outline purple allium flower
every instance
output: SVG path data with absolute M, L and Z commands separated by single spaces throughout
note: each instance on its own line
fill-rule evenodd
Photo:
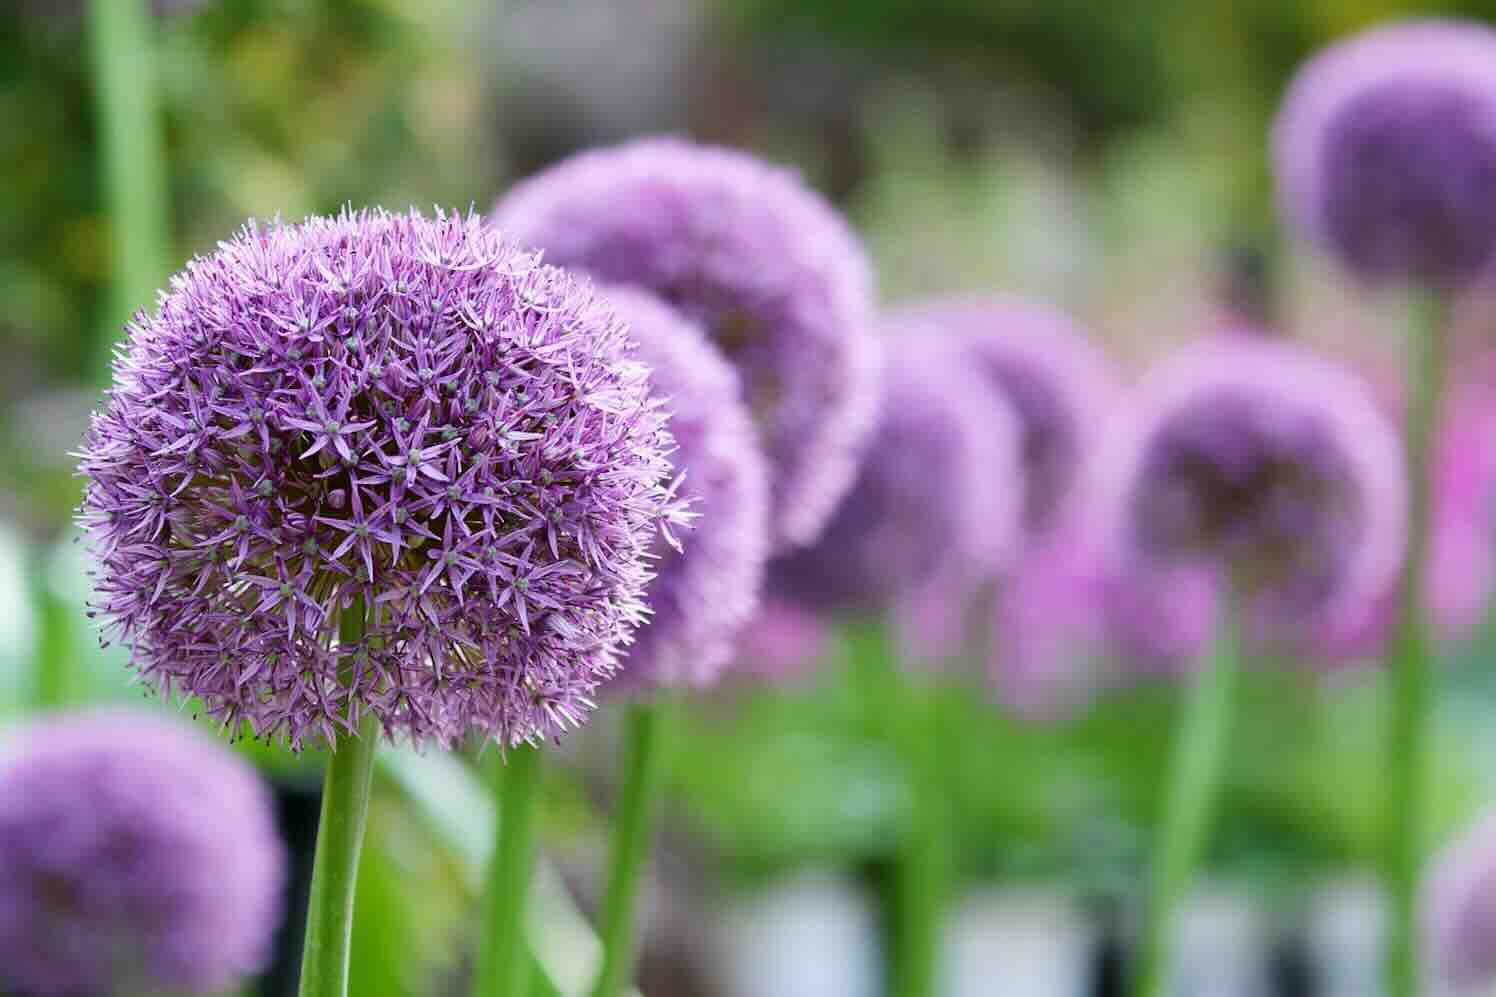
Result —
M 619 680 L 629 685 L 696 686 L 711 684 L 731 661 L 733 638 L 756 610 L 768 552 L 768 470 L 750 416 L 741 403 L 737 374 L 697 327 L 648 292 L 614 286 L 603 291 L 630 326 L 638 357 L 650 368 L 650 385 L 671 412 L 671 430 L 678 447 L 670 459 L 682 477 L 681 496 L 689 501 L 695 520 L 680 549 L 662 546 L 657 574 L 646 597 L 652 614 L 624 658 Z
M 870 270 L 856 237 L 831 206 L 790 173 L 738 152 L 656 137 L 581 154 L 513 188 L 496 206 L 492 220 L 504 233 L 522 243 L 543 248 L 549 262 L 586 269 L 604 280 L 647 287 L 701 326 L 739 371 L 748 406 L 759 426 L 771 469 L 771 529 L 776 550 L 813 541 L 851 481 L 876 408 L 877 341 L 870 333 L 873 303 Z
M 191 728 L 173 720 L 118 709 L 48 718 L 21 730 L 5 743 L 0 768 L 0 981 L 34 995 L 90 995 L 156 992 L 217 993 L 264 966 L 281 912 L 285 860 L 267 790 L 250 765 Z
M 1248 601 L 1250 634 L 1272 640 L 1330 632 L 1362 622 L 1368 608 L 1398 577 L 1404 543 L 1407 499 L 1404 467 L 1396 431 L 1352 375 L 1289 343 L 1241 337 L 1205 344 L 1184 352 L 1154 372 L 1140 390 L 1134 419 L 1123 421 L 1098 473 L 1100 527 L 1118 578 L 1129 579 L 1150 571 L 1202 572 L 1218 586 L 1230 577 Z
M 1422 904 L 1427 943 L 1436 980 L 1456 994 L 1476 994 L 1496 980 L 1496 814 L 1485 815 L 1460 839 L 1448 846 L 1435 862 L 1424 886 Z
M 1282 213 L 1315 241 L 1329 248 L 1352 270 L 1368 280 L 1409 279 L 1441 286 L 1462 284 L 1488 265 L 1496 248 L 1496 31 L 1472 22 L 1417 20 L 1378 27 L 1327 49 L 1306 66 L 1291 85 L 1274 129 L 1273 144 Z
M 878 424 L 857 480 L 817 543 L 771 562 L 771 592 L 815 611 L 860 613 L 881 610 L 952 580 L 993 577 L 1012 554 L 1018 537 L 1023 494 L 1016 419 L 1002 414 L 978 379 L 951 361 L 950 353 L 935 350 L 911 353 L 887 371 Z
M 670 492 L 664 410 L 648 396 L 647 369 L 626 354 L 627 328 L 584 284 L 505 243 L 476 217 L 393 215 L 379 211 L 311 219 L 299 225 L 250 226 L 174 278 L 155 315 L 139 314 L 114 369 L 114 388 L 85 441 L 81 469 L 88 479 L 81 518 L 98 561 L 96 609 L 131 649 L 142 676 L 163 692 L 198 696 L 226 726 L 246 721 L 258 734 L 332 737 L 372 711 L 387 733 L 451 742 L 472 728 L 509 744 L 562 732 L 586 717 L 597 685 L 614 673 L 620 647 L 643 617 L 650 547 L 663 521 L 683 515 Z M 339 645 L 339 616 L 360 600 L 367 609 L 367 637 L 353 648 Z
M 1031 529 L 1045 527 L 1057 517 L 1094 442 L 1104 428 L 1106 414 L 1119 396 L 1118 384 L 1102 353 L 1087 337 L 1084 331 L 1059 309 L 1037 302 L 1005 297 L 971 297 L 919 304 L 895 312 L 889 324 L 903 333 L 950 337 L 961 363 L 967 363 L 995 388 L 1004 405 L 1018 417 L 1025 482 L 1025 524 Z

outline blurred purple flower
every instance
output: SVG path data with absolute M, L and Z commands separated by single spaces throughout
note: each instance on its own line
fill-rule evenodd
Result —
M 1018 542 L 1023 492 L 1016 419 L 992 404 L 990 395 L 975 376 L 952 362 L 951 353 L 937 351 L 910 351 L 887 371 L 879 420 L 869 451 L 852 489 L 815 545 L 787 554 L 771 564 L 770 592 L 818 612 L 871 613 L 948 583 L 949 579 L 992 578 L 1011 557 Z
M 1348 373 L 1287 342 L 1241 338 L 1223 339 L 1185 351 L 1152 373 L 1141 388 L 1131 418 L 1124 421 L 1098 465 L 1096 523 L 1105 544 L 1108 575 L 1128 581 L 1161 570 L 1178 579 L 1200 571 L 1203 585 L 1219 589 L 1230 576 L 1248 601 L 1248 633 L 1263 640 L 1317 638 L 1363 623 L 1369 608 L 1398 577 L 1405 540 L 1406 483 L 1399 439 L 1362 384 Z
M 1139 678 L 1179 675 L 1190 668 L 1213 623 L 1216 589 L 1207 573 L 1190 569 L 1157 569 L 1125 574 L 1105 557 L 1097 538 L 1079 522 L 1064 521 L 1041 537 L 1006 580 L 997 601 L 987 673 L 1000 701 L 1010 709 L 1033 720 L 1052 719 L 1082 706 L 1107 688 Z
M 1436 980 L 1456 993 L 1476 993 L 1496 980 L 1496 814 L 1485 815 L 1460 839 L 1448 846 L 1434 863 L 1423 890 L 1423 913 L 1428 949 Z
M 1469 631 L 1483 622 L 1490 606 L 1496 545 L 1496 399 L 1484 385 L 1464 388 L 1446 394 L 1445 416 L 1432 460 L 1433 517 L 1428 584 L 1428 602 L 1437 626 L 1451 637 Z
M 246 720 L 258 734 L 330 738 L 372 711 L 388 734 L 451 742 L 473 728 L 507 743 L 557 734 L 581 722 L 643 612 L 650 546 L 663 521 L 684 515 L 669 493 L 665 412 L 648 397 L 647 370 L 625 354 L 627 327 L 580 283 L 505 243 L 477 218 L 347 212 L 294 225 L 253 225 L 174 278 L 155 315 L 138 314 L 115 368 L 113 390 L 86 438 L 80 470 L 88 477 L 81 517 L 98 563 L 96 610 L 132 650 L 137 668 L 160 692 L 195 695 L 228 727 Z M 367 638 L 353 649 L 338 645 L 339 616 L 359 598 L 368 609 Z
M 1451 20 L 1413 20 L 1379 27 L 1328 48 L 1302 69 L 1290 87 L 1274 128 L 1273 151 L 1283 215 L 1311 238 L 1336 254 L 1350 269 L 1368 280 L 1408 279 L 1440 286 L 1463 284 L 1488 265 L 1496 248 L 1496 31 L 1476 23 Z
M 630 326 L 639 359 L 650 367 L 650 386 L 671 412 L 671 430 L 678 447 L 670 461 L 682 479 L 680 495 L 689 501 L 695 520 L 680 550 L 662 544 L 657 575 L 646 596 L 652 615 L 624 657 L 618 681 L 629 686 L 701 686 L 713 683 L 732 659 L 734 637 L 757 608 L 768 551 L 768 473 L 751 418 L 741 403 L 737 375 L 697 327 L 648 292 L 612 286 L 603 292 Z
M 791 682 L 810 673 L 825 652 L 830 639 L 829 628 L 819 616 L 805 608 L 784 600 L 771 597 L 763 600 L 757 612 L 744 629 L 737 644 L 737 654 L 729 678 L 776 683 Z
M 870 333 L 873 303 L 870 271 L 858 239 L 833 208 L 792 174 L 739 152 L 656 137 L 580 154 L 514 187 L 495 207 L 493 221 L 502 232 L 522 243 L 543 248 L 549 262 L 586 269 L 606 281 L 644 286 L 699 324 L 739 371 L 748 406 L 760 428 L 771 470 L 771 529 L 776 550 L 812 542 L 851 482 L 876 409 L 877 341 Z
M 0 768 L 0 978 L 29 994 L 64 995 L 163 992 L 217 993 L 264 966 L 281 912 L 285 860 L 268 793 L 251 766 L 179 722 L 121 710 L 48 718 L 20 731 L 6 746 Z
M 887 323 L 902 334 L 943 337 L 958 353 L 958 362 L 968 364 L 996 390 L 1005 411 L 1017 415 L 1025 481 L 1025 523 L 1030 530 L 1042 529 L 1056 519 L 1093 444 L 1105 426 L 1106 415 L 1119 396 L 1119 385 L 1101 351 L 1088 339 L 1085 332 L 1062 311 L 1039 302 L 1007 297 L 972 297 L 930 302 L 903 308 L 893 314 Z

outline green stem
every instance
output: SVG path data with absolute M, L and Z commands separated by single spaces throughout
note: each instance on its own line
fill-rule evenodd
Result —
M 1137 997 L 1161 997 L 1166 991 L 1166 979 L 1170 965 L 1175 913 L 1189 892 L 1203 854 L 1224 772 L 1241 657 L 1241 620 L 1236 600 L 1230 594 L 1225 598 L 1222 616 L 1205 664 L 1193 683 L 1173 748 L 1170 776 L 1159 839 L 1151 870 L 1147 917 L 1133 993 Z
M 894 997 L 928 997 L 937 992 L 946 905 L 951 887 L 954 842 L 951 808 L 944 789 L 950 784 L 946 770 L 956 748 L 942 722 L 937 693 L 928 683 L 911 681 L 882 622 L 860 622 L 845 631 L 848 677 L 873 736 L 886 737 L 898 752 L 908 792 L 908 813 L 893 861 L 890 890 L 884 902 L 888 991 Z
M 1431 516 L 1429 463 L 1446 371 L 1444 339 L 1447 303 L 1436 291 L 1417 294 L 1412 301 L 1407 349 L 1408 367 L 1407 463 L 1410 483 L 1410 530 L 1402 587 L 1401 613 L 1394 643 L 1392 715 L 1385 761 L 1389 777 L 1386 805 L 1387 835 L 1382 874 L 1392 909 L 1386 971 L 1389 997 L 1414 997 L 1420 990 L 1418 939 L 1418 892 L 1423 849 L 1422 822 L 1426 809 L 1426 770 L 1429 717 L 1432 700 L 1432 645 L 1423 604 L 1425 567 L 1428 552 Z
M 923 708 L 910 711 L 916 722 L 910 725 L 904 746 L 910 777 L 912 812 L 895 873 L 896 907 L 895 940 L 897 945 L 890 991 L 895 997 L 930 997 L 937 992 L 946 905 L 950 889 L 952 854 L 952 821 L 945 787 L 945 740 L 941 720 L 931 690 L 912 687 L 906 690 L 908 703 Z
M 38 546 L 29 559 L 28 572 L 35 617 L 38 625 L 38 636 L 33 657 L 33 702 L 38 710 L 55 710 L 69 705 L 80 693 L 74 678 L 78 663 L 78 655 L 73 638 L 73 613 L 53 590 L 50 582 L 51 552 L 50 547 Z
M 490 860 L 484 904 L 485 931 L 478 955 L 474 993 L 479 997 L 526 997 L 531 967 L 525 937 L 527 904 L 535 855 L 535 809 L 540 768 L 540 750 L 527 744 L 502 752 L 493 750 L 489 761 L 492 789 L 498 801 L 498 826 L 496 830 L 494 852 Z
M 635 920 L 639 879 L 649 851 L 654 805 L 662 769 L 661 743 L 665 724 L 660 704 L 631 704 L 626 711 L 623 767 L 624 781 L 613 820 L 612 865 L 603 911 L 603 960 L 592 997 L 617 997 L 632 978 L 636 953 Z
M 96 361 L 105 363 L 119 327 L 135 310 L 147 307 L 168 271 L 170 248 L 163 125 L 160 117 L 153 57 L 156 48 L 149 0 L 89 0 L 89 37 L 102 159 L 103 199 L 111 236 L 113 279 Z
M 369 801 L 374 757 L 379 735 L 378 720 L 367 713 L 356 734 L 339 734 L 326 767 L 309 902 L 299 990 L 300 997 L 345 997 L 347 990 L 355 887 Z M 364 600 L 358 598 L 343 614 L 340 623 L 340 646 L 347 648 L 361 644 L 366 628 Z

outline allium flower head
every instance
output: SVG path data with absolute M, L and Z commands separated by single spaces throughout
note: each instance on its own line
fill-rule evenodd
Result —
M 994 406 L 980 382 L 939 350 L 912 353 L 887 371 L 878 425 L 855 484 L 817 543 L 772 562 L 770 592 L 812 609 L 829 612 L 873 612 L 919 594 L 950 578 L 992 577 L 1013 552 L 1019 532 L 1023 490 L 1016 419 Z
M 869 329 L 873 307 L 870 271 L 858 240 L 832 207 L 791 174 L 738 152 L 656 137 L 581 154 L 515 187 L 496 206 L 492 220 L 503 233 L 523 244 L 543 248 L 547 261 L 590 271 L 605 281 L 645 286 L 701 326 L 739 371 L 747 403 L 760 429 L 771 470 L 771 528 L 776 550 L 813 541 L 850 483 L 876 408 L 877 344 Z
M 1496 814 L 1485 816 L 1462 838 L 1448 847 L 1435 863 L 1423 890 L 1423 912 L 1429 952 L 1436 979 L 1454 994 L 1477 994 L 1496 980 Z
M 1123 578 L 1138 570 L 1203 571 L 1222 585 L 1229 579 L 1248 601 L 1254 632 L 1277 637 L 1353 625 L 1363 619 L 1367 608 L 1396 578 L 1403 550 L 1407 487 L 1396 433 L 1355 377 L 1287 343 L 1241 337 L 1199 346 L 1162 365 L 1143 385 L 1132 424 L 1120 429 L 1098 475 L 1108 557 L 1124 567 Z
M 1338 256 L 1351 270 L 1369 280 L 1408 279 L 1444 286 L 1465 282 L 1490 263 L 1496 244 L 1496 31 L 1475 23 L 1418 19 L 1376 28 L 1327 49 L 1302 69 L 1287 93 L 1272 138 L 1283 215 Z
M 646 596 L 652 615 L 625 656 L 620 678 L 623 683 L 669 686 L 710 684 L 731 661 L 734 637 L 756 609 L 768 551 L 768 473 L 751 418 L 740 401 L 737 374 L 697 327 L 648 292 L 615 286 L 603 291 L 629 325 L 641 359 L 650 369 L 650 385 L 671 412 L 671 428 L 677 447 L 670 460 L 682 477 L 679 494 L 690 503 L 693 524 L 678 550 L 662 544 L 657 575 Z
M 1030 528 L 1043 528 L 1056 518 L 1120 390 L 1100 350 L 1086 338 L 1085 332 L 1064 313 L 1043 303 L 1003 297 L 972 297 L 925 303 L 900 310 L 889 319 L 891 325 L 904 334 L 948 337 L 960 360 L 984 378 L 1018 419 L 1025 484 L 1025 523 Z
M 627 328 L 585 285 L 506 244 L 478 218 L 350 212 L 293 225 L 252 225 L 174 278 L 155 315 L 138 315 L 115 369 L 113 390 L 86 438 L 80 469 L 88 477 L 81 518 L 98 561 L 96 610 L 132 650 L 136 667 L 160 691 L 196 695 L 228 726 L 246 721 L 259 733 L 331 737 L 372 711 L 387 733 L 452 741 L 472 728 L 507 743 L 558 733 L 583 719 L 596 686 L 614 672 L 619 647 L 642 618 L 651 544 L 663 521 L 682 514 L 670 493 L 665 414 L 648 395 L 647 370 L 626 353 Z M 366 639 L 347 647 L 338 640 L 340 614 L 361 603 L 367 614 Z
M 23 992 L 40 995 L 95 995 L 156 992 L 220 993 L 239 978 L 263 968 L 280 917 L 285 862 L 267 790 L 248 764 L 182 723 L 121 710 L 48 718 L 12 736 L 0 761 L 0 981 Z

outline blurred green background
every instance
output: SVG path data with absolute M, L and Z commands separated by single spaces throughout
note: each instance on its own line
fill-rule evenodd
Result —
M 508 182 L 574 150 L 641 132 L 674 131 L 745 147 L 794 165 L 849 212 L 876 258 L 884 300 L 963 289 L 1003 289 L 1048 297 L 1081 315 L 1129 369 L 1229 315 L 1272 322 L 1373 366 L 1395 363 L 1384 316 L 1311 260 L 1290 258 L 1274 227 L 1264 138 L 1285 78 L 1309 51 L 1361 25 L 1425 8 L 1375 0 L 1116 0 L 618 0 L 510 0 L 209 0 L 197 11 L 153 23 L 168 153 L 173 262 L 207 251 L 249 217 L 293 219 L 350 205 L 487 207 Z M 891 747 L 911 711 L 963 734 L 945 789 L 958 822 L 959 869 L 967 885 L 1030 886 L 1071 899 L 1103 925 L 1136 894 L 1175 706 L 1169 689 L 1141 688 L 1047 727 L 1004 716 L 980 689 L 954 682 L 928 693 L 888 679 L 885 642 L 856 631 L 837 636 L 812 676 L 785 690 L 734 687 L 678 710 L 653 923 L 668 926 L 806 868 L 832 869 L 876 895 L 909 816 L 908 776 Z M 105 355 L 126 316 L 111 313 L 111 220 L 103 206 L 95 104 L 81 18 L 44 0 L 8 0 L 0 19 L 0 419 L 0 716 L 20 717 L 50 662 L 76 662 L 71 701 L 139 696 L 117 650 L 100 651 L 82 611 L 88 585 L 70 521 L 79 492 L 70 457 L 106 377 Z M 1318 885 L 1364 869 L 1377 842 L 1383 678 L 1373 671 L 1322 682 L 1274 673 L 1256 674 L 1234 742 L 1226 811 L 1211 853 L 1212 873 L 1293 924 Z M 353 992 L 365 997 L 459 992 L 487 811 L 463 761 L 392 754 L 381 768 L 360 892 Z M 1432 833 L 1442 838 L 1496 796 L 1495 635 L 1447 650 Z M 585 907 L 604 838 L 613 733 L 606 709 L 594 728 L 559 752 L 547 775 L 546 848 Z M 659 931 L 647 952 L 643 990 L 651 995 L 728 993 L 692 970 L 704 960 Z M 310 834 L 318 759 L 258 752 L 279 787 L 289 833 Z M 585 932 L 548 967 L 558 990 Z M 1438 6 L 1437 12 L 1496 17 L 1490 2 Z M 261 981 L 264 994 L 287 993 L 285 976 Z

